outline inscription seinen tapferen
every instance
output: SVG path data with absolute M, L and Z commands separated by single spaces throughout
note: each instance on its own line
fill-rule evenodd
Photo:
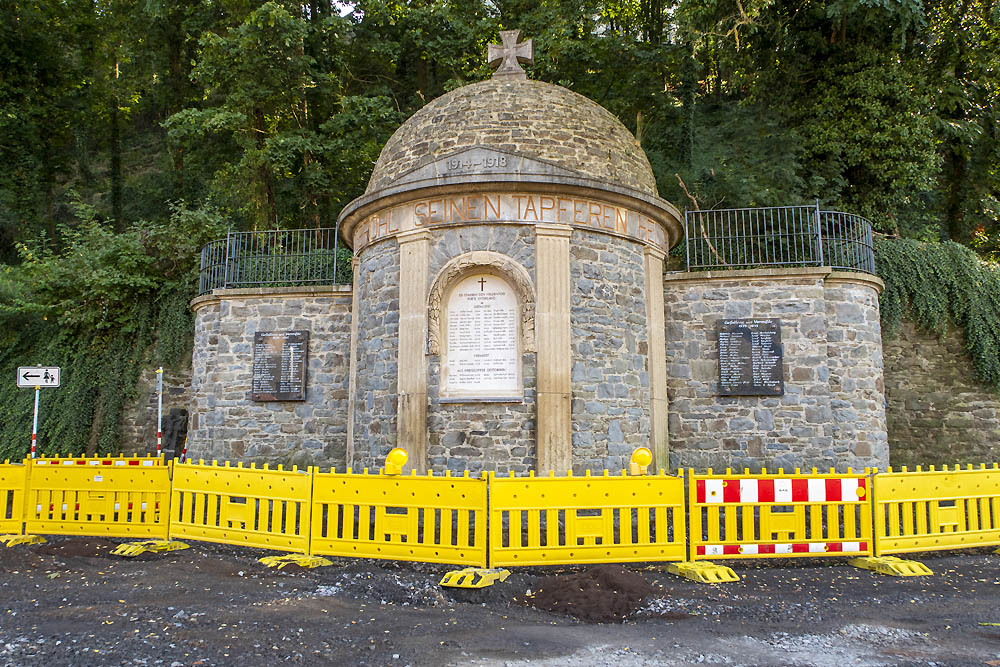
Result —
M 306 374 L 309 331 L 285 331 L 283 332 L 256 332 L 254 338 L 251 401 L 300 401 L 306 399 Z
M 718 335 L 719 363 L 719 395 L 784 395 L 783 356 L 779 319 L 728 319 L 720 321 Z

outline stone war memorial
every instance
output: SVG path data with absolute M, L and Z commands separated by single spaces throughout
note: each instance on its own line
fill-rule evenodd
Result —
M 532 44 L 509 30 L 489 52 L 493 78 L 458 88 L 427 104 L 396 131 L 381 152 L 365 193 L 342 210 L 337 229 L 235 234 L 203 250 L 201 294 L 191 302 L 197 319 L 190 394 L 189 451 L 192 458 L 377 469 L 393 447 L 405 448 L 413 471 L 558 473 L 623 469 L 636 447 L 650 447 L 656 468 L 887 467 L 888 449 L 878 297 L 882 284 L 874 274 L 870 227 L 865 219 L 812 206 L 685 212 L 659 197 L 650 164 L 635 138 L 608 110 L 566 88 L 529 79 L 520 65 L 532 59 Z M 344 245 L 353 252 L 353 281 L 309 272 Z M 670 253 L 687 261 L 684 271 L 666 271 Z

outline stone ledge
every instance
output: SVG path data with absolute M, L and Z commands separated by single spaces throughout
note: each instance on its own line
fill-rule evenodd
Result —
M 877 293 L 881 294 L 886 284 L 877 276 L 871 274 L 859 272 L 839 271 L 833 271 L 826 279 L 826 283 L 834 284 L 836 283 L 866 285 L 875 289 Z
M 685 284 L 768 279 L 779 281 L 814 280 L 821 280 L 825 283 L 857 284 L 870 286 L 880 294 L 884 288 L 884 282 L 875 275 L 861 272 L 838 271 L 829 266 L 821 267 L 787 268 L 764 268 L 758 269 L 684 272 L 668 273 L 664 275 L 664 284 Z
M 230 299 L 244 299 L 250 297 L 265 297 L 288 298 L 336 296 L 353 297 L 353 285 L 323 285 L 315 286 L 272 287 L 248 288 L 216 289 L 209 293 L 196 297 L 190 301 L 189 306 L 192 310 L 196 311 L 203 307 Z

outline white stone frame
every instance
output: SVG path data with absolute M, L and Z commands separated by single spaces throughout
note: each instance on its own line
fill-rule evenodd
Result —
M 536 352 L 535 319 L 536 294 L 531 276 L 523 266 L 507 255 L 490 251 L 473 251 L 458 256 L 449 261 L 434 278 L 428 297 L 428 336 L 427 355 L 442 355 L 442 310 L 449 292 L 462 278 L 474 273 L 492 274 L 504 279 L 510 284 L 518 298 L 520 309 L 520 352 Z

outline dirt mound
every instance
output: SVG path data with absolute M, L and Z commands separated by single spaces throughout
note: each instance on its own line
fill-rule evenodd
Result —
M 41 554 L 52 555 L 63 557 L 107 557 L 117 544 L 108 540 L 97 538 L 73 538 L 45 544 L 38 547 L 37 552 Z
M 587 622 L 597 623 L 608 622 L 621 622 L 638 610 L 645 598 L 656 593 L 656 589 L 642 577 L 619 566 L 601 565 L 579 573 L 546 577 L 537 581 L 535 592 L 517 600 L 523 604 L 550 612 L 566 614 Z

